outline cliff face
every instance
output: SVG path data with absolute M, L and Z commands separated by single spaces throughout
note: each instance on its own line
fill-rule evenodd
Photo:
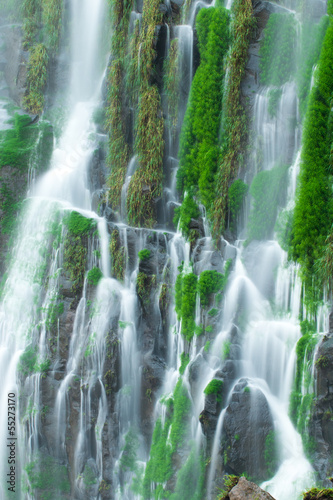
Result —
M 331 339 L 320 302 L 331 281 L 322 276 L 330 270 L 330 200 L 326 201 L 330 180 L 332 62 L 330 55 L 331 20 L 320 3 L 314 13 L 304 5 L 301 24 L 289 9 L 297 6 L 235 0 L 231 11 L 218 2 L 213 6 L 195 3 L 113 0 L 109 19 L 103 2 L 84 3 L 79 13 L 75 2 L 23 2 L 21 26 L 2 23 L 1 76 L 0 182 L 1 222 L 0 257 L 3 285 L 3 345 L 17 354 L 16 373 L 19 395 L 19 433 L 23 447 L 20 474 L 25 492 L 33 498 L 121 499 L 140 498 L 215 499 L 228 474 L 243 475 L 263 484 L 277 498 L 294 498 L 312 482 L 310 460 L 323 483 L 332 471 Z M 313 188 L 328 219 L 319 228 L 318 248 L 301 236 L 303 222 L 314 238 L 314 227 L 304 201 Z M 320 186 L 310 184 L 311 138 L 316 137 L 316 119 L 322 130 L 312 148 L 319 156 Z M 295 205 L 295 179 L 301 162 L 300 185 Z M 112 45 L 106 71 L 102 76 L 108 47 Z M 31 200 L 23 203 L 29 185 Z M 311 77 L 314 64 L 319 68 L 315 78 Z M 302 268 L 287 260 L 287 252 Z M 307 29 L 315 41 L 308 45 Z M 11 264 L 5 256 L 13 248 Z M 288 486 L 280 484 L 282 472 Z

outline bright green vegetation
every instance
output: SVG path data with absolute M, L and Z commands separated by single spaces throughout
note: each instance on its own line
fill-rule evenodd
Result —
M 199 455 L 193 443 L 192 449 L 186 461 L 177 474 L 177 481 L 174 493 L 170 495 L 170 500 L 183 500 L 187 498 L 193 500 L 202 500 L 205 496 L 204 488 L 205 476 L 205 462 L 202 456 Z
M 135 147 L 138 155 L 139 163 L 139 167 L 135 172 L 131 179 L 128 189 L 127 206 L 129 221 L 131 225 L 142 227 L 142 226 L 151 227 L 154 225 L 156 219 L 155 208 L 155 199 L 162 195 L 162 190 L 163 172 L 162 165 L 164 146 L 163 132 L 164 128 L 164 123 L 160 111 L 161 105 L 158 90 L 156 86 L 151 86 L 141 93 L 139 101 L 139 110 L 137 122 Z
M 76 296 L 82 289 L 85 275 L 85 269 L 87 257 L 87 239 L 88 237 L 96 227 L 96 223 L 93 219 L 87 218 L 75 211 L 71 211 L 69 214 L 65 215 L 63 221 L 68 230 L 64 243 L 64 268 L 69 274 L 70 279 L 73 283 L 72 289 Z
M 275 230 L 278 242 L 282 249 L 288 252 L 290 248 L 291 244 L 292 236 L 293 220 L 294 212 L 293 210 L 283 209 L 278 215 L 275 226 Z
M 16 113 L 10 121 L 13 125 L 13 128 L 2 131 L 0 131 L 0 167 L 7 166 L 17 167 L 21 169 L 27 169 L 29 159 L 38 135 L 38 126 L 31 124 L 31 118 L 27 115 L 20 115 Z
M 249 222 L 248 236 L 249 240 L 255 239 L 260 240 L 269 238 L 273 231 L 279 203 L 279 194 L 282 192 L 287 180 L 287 166 L 279 166 L 267 171 L 259 172 L 253 180 L 250 189 L 250 193 L 253 198 L 253 206 L 251 210 Z
M 179 94 L 180 77 L 179 64 L 179 58 L 178 39 L 171 40 L 168 56 L 164 63 L 164 89 L 168 99 L 168 111 L 169 121 L 168 125 L 174 135 L 175 134 L 178 120 Z
M 212 394 L 216 396 L 216 401 L 221 403 L 222 399 L 221 393 L 223 386 L 223 380 L 214 379 L 209 382 L 209 383 L 204 390 L 204 394 L 208 395 L 212 395 Z
M 217 167 L 219 151 L 218 144 L 218 136 L 222 106 L 224 67 L 224 58 L 228 50 L 230 37 L 229 32 L 229 13 L 222 7 L 214 7 L 209 9 L 201 9 L 196 18 L 196 23 L 201 61 L 192 82 L 191 89 L 180 140 L 180 167 L 177 174 L 178 188 L 183 191 L 188 191 L 196 194 L 199 200 L 210 210 L 214 199 L 214 180 Z
M 303 280 L 306 286 L 306 293 L 315 297 L 316 278 L 315 267 L 330 261 L 325 250 L 326 239 L 330 232 L 333 220 L 332 181 L 332 165 L 330 159 L 332 139 L 332 123 L 331 100 L 333 89 L 333 22 L 330 18 L 323 44 L 316 73 L 316 82 L 310 94 L 303 132 L 303 145 L 301 159 L 301 168 L 294 217 L 292 245 L 290 251 L 292 258 L 300 262 L 303 273 Z
M 198 292 L 200 296 L 200 302 L 201 306 L 206 307 L 209 305 L 212 293 L 213 294 L 223 290 L 226 284 L 228 278 L 227 274 L 224 275 L 214 270 L 212 271 L 204 271 L 200 274 L 198 282 Z
M 151 251 L 147 249 L 143 249 L 138 252 L 138 256 L 140 261 L 148 260 L 149 259 L 151 255 Z
M 139 442 L 137 434 L 132 427 L 128 432 L 125 437 L 125 442 L 120 460 L 120 467 L 124 472 L 127 470 L 134 472 L 136 468 L 137 453 L 139 446 Z
M 64 217 L 64 223 L 67 227 L 69 232 L 74 236 L 78 236 L 83 234 L 87 234 L 90 230 L 96 226 L 94 219 L 87 218 L 82 215 L 78 212 L 72 210 L 69 214 Z
M 180 207 L 175 208 L 175 215 L 173 221 L 174 225 L 177 227 L 180 220 L 179 228 L 182 233 L 185 237 L 189 237 L 190 233 L 190 229 L 189 226 L 192 219 L 197 219 L 200 215 L 200 211 L 195 201 L 194 201 L 193 197 L 190 193 L 186 193 L 183 202 Z
M 32 373 L 34 372 L 35 367 L 37 359 L 37 349 L 30 346 L 26 348 L 24 352 L 21 356 L 18 365 L 18 371 L 23 374 L 24 377 L 26 377 Z
M 281 97 L 282 93 L 282 88 L 277 87 L 279 88 L 273 88 L 269 90 L 268 95 L 268 112 L 271 118 L 275 117 L 277 113 L 277 105 Z
M 103 275 L 102 271 L 97 267 L 93 267 L 92 269 L 88 271 L 87 278 L 88 283 L 92 285 L 97 286 L 100 280 L 102 279 Z
M 329 21 L 328 16 L 323 16 L 318 24 L 307 23 L 303 24 L 302 28 L 301 43 L 300 42 L 301 52 L 299 58 L 299 65 L 297 76 L 297 82 L 299 101 L 301 116 L 305 115 L 310 90 L 311 78 L 314 65 L 316 64 L 319 58 L 322 44 Z
M 232 345 L 230 341 L 227 340 L 223 342 L 222 351 L 222 359 L 223 361 L 227 359 L 230 353 L 231 345 Z
M 85 357 L 87 358 L 93 354 L 94 348 L 96 344 L 96 332 L 94 332 L 90 334 L 88 340 L 84 354 Z
M 235 178 L 243 163 L 247 134 L 247 121 L 245 111 L 241 99 L 241 83 L 248 58 L 248 49 L 253 27 L 253 10 L 251 0 L 234 0 L 232 6 L 233 18 L 231 26 L 231 32 L 233 37 L 228 62 L 228 80 L 224 94 L 222 125 L 223 129 L 222 146 L 214 188 L 215 192 L 213 212 L 213 234 L 217 237 L 221 235 L 227 221 L 228 209 L 228 192 L 231 183 Z
M 302 437 L 304 446 L 307 453 L 311 453 L 314 444 L 309 435 L 307 428 L 308 422 L 310 418 L 314 399 L 312 373 L 311 367 L 315 348 L 318 341 L 318 336 L 316 333 L 316 325 L 304 319 L 301 323 L 302 336 L 299 340 L 296 347 L 296 354 L 297 358 L 296 367 L 296 373 L 293 390 L 291 394 L 289 412 L 291 419 Z
M 194 317 L 195 313 L 197 282 L 198 278 L 193 272 L 186 274 L 183 271 L 183 266 L 181 266 L 180 272 L 177 277 L 175 285 L 175 308 L 178 318 L 182 320 L 181 332 L 188 341 L 190 341 L 194 335 L 195 325 L 195 321 Z
M 296 40 L 296 24 L 293 14 L 285 14 L 275 13 L 270 15 L 265 29 L 264 38 L 260 48 L 260 78 L 262 83 L 266 85 L 274 85 L 279 86 L 288 81 L 294 69 L 295 63 L 294 49 Z
M 266 437 L 265 442 L 264 456 L 268 474 L 271 478 L 277 470 L 278 462 L 278 455 L 275 431 L 271 430 Z
M 66 466 L 59 465 L 52 457 L 38 456 L 35 460 L 29 463 L 25 468 L 27 479 L 27 485 L 24 489 L 33 496 L 37 495 L 42 500 L 52 500 L 57 492 L 60 494 L 66 494 L 70 492 L 70 485 Z
M 110 250 L 112 261 L 111 260 L 112 268 L 112 276 L 119 281 L 123 281 L 125 276 L 126 265 L 126 261 L 125 248 L 122 246 L 120 238 L 119 230 L 115 229 L 111 234 L 110 245 Z
M 186 388 L 182 385 L 182 379 L 180 378 L 176 385 L 173 396 L 173 403 L 168 402 L 168 412 L 164 426 L 163 428 L 161 419 L 157 420 L 153 434 L 150 455 L 145 472 L 142 489 L 142 494 L 144 499 L 150 499 L 153 493 L 155 498 L 170 498 L 171 492 L 164 490 L 164 483 L 170 479 L 175 473 L 172 462 L 172 458 L 174 453 L 185 444 L 189 428 L 188 416 L 191 405 Z M 156 489 L 152 494 L 152 487 Z
M 32 346 L 28 346 L 23 353 L 20 358 L 18 365 L 18 371 L 25 377 L 29 376 L 32 374 L 39 372 L 45 374 L 49 369 L 51 363 L 49 359 L 46 359 L 42 361 L 38 362 L 37 348 L 33 348 Z
M 248 185 L 244 183 L 241 179 L 237 179 L 230 186 L 228 191 L 229 207 L 230 212 L 231 226 L 235 224 L 237 220 L 237 217 L 242 207 L 244 199 L 248 191 Z
M 23 102 L 26 109 L 35 114 L 39 114 L 43 111 L 44 103 L 44 97 L 43 93 L 47 80 L 48 61 L 49 59 L 45 45 L 41 43 L 34 46 L 31 50 L 28 67 L 27 82 L 27 90 Z
M 181 318 L 182 324 L 181 332 L 188 341 L 192 340 L 193 334 L 200 335 L 204 333 L 204 329 L 202 325 L 195 325 L 195 310 L 197 293 L 199 294 L 201 306 L 208 307 L 212 299 L 214 294 L 222 293 L 226 285 L 232 260 L 228 260 L 225 265 L 225 270 L 224 274 L 213 271 L 203 271 L 198 278 L 193 272 L 185 272 L 183 263 L 178 269 L 179 271 L 175 285 L 175 308 L 179 321 Z M 219 311 L 217 308 L 213 308 L 208 311 L 208 315 L 212 317 L 217 315 Z M 206 333 L 212 332 L 213 328 L 206 326 Z
M 185 352 L 184 352 L 180 354 L 181 361 L 181 365 L 179 369 L 179 373 L 182 375 L 183 375 L 188 364 L 190 360 L 190 358 L 189 354 L 185 354 Z

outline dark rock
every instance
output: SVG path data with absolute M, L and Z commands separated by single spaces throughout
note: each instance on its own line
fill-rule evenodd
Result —
M 156 393 L 162 386 L 165 374 L 165 369 L 166 365 L 164 360 L 153 354 L 144 355 L 142 374 L 141 397 L 141 429 L 148 445 L 152 434 L 154 426 L 154 410 L 156 402 Z
M 262 490 L 259 486 L 254 483 L 249 481 L 244 477 L 240 477 L 239 481 L 238 481 L 237 485 L 232 488 L 227 497 L 227 499 L 232 500 L 248 500 L 252 499 L 261 500 L 275 500 L 269 493 Z
M 274 426 L 272 416 L 266 398 L 260 389 L 255 388 L 247 389 L 247 379 L 241 379 L 235 387 L 232 394 L 230 403 L 227 407 L 223 423 L 222 437 L 221 441 L 224 452 L 224 467 L 226 473 L 238 475 L 245 471 L 252 477 L 255 477 L 259 482 L 269 478 L 268 467 L 265 461 L 264 455 L 267 436 L 274 431 Z
M 316 398 L 313 413 L 311 417 L 309 429 L 311 437 L 315 443 L 315 450 L 313 456 L 313 465 L 324 485 L 329 486 L 327 478 L 333 472 L 331 459 L 333 452 L 333 373 L 332 369 L 333 363 L 333 336 L 330 334 L 324 336 L 317 352 L 315 366 L 317 375 L 316 380 Z

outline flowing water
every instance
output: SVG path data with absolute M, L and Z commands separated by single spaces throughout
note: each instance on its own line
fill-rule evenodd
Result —
M 95 221 L 98 232 L 88 240 L 88 269 L 99 266 L 103 274 L 94 296 L 86 278 L 67 339 L 67 355 L 62 352 L 59 334 L 54 344 L 56 362 L 51 368 L 54 376 L 53 397 L 54 407 L 49 418 L 52 427 L 54 448 L 48 451 L 59 466 L 71 462 L 70 478 L 72 498 L 100 498 L 98 487 L 102 478 L 108 477 L 113 484 L 112 497 L 121 500 L 142 498 L 132 490 L 131 482 L 148 464 L 150 437 L 155 422 L 160 418 L 163 428 L 167 421 L 166 399 L 173 394 L 181 376 L 190 401 L 188 438 L 196 457 L 204 450 L 210 458 L 206 480 L 207 498 L 216 499 L 216 486 L 221 472 L 226 419 L 231 406 L 233 394 L 244 380 L 250 393 L 250 418 L 256 423 L 258 400 L 264 398 L 268 406 L 278 446 L 278 466 L 272 478 L 261 484 L 278 500 L 294 500 L 314 482 L 313 470 L 305 456 L 301 440 L 288 415 L 289 400 L 295 374 L 296 344 L 301 335 L 299 321 L 302 288 L 297 266 L 287 262 L 287 256 L 276 240 L 253 241 L 245 247 L 240 239 L 232 245 L 221 239 L 223 258 L 219 257 L 219 271 L 226 270 L 226 262 L 231 259 L 232 263 L 220 313 L 215 324 L 216 334 L 207 350 L 201 336 L 195 336 L 189 344 L 181 335 L 182 323 L 177 319 L 172 299 L 167 308 L 168 326 L 166 336 L 159 306 L 162 278 L 168 273 L 170 291 L 175 286 L 179 266 L 183 263 L 183 276 L 192 272 L 191 258 L 195 255 L 194 269 L 197 274 L 212 267 L 217 254 L 204 217 L 203 236 L 191 253 L 190 245 L 180 233 L 130 228 L 126 222 L 126 199 L 129 182 L 137 167 L 136 155 L 130 160 L 122 191 L 119 233 L 125 256 L 124 283 L 111 278 L 107 221 L 93 212 L 88 180 L 88 170 L 97 142 L 92 116 L 99 103 L 104 74 L 99 71 L 97 57 L 101 24 L 106 7 L 102 0 L 71 0 L 71 70 L 68 97 L 69 109 L 67 122 L 53 152 L 50 170 L 32 185 L 19 229 L 0 308 L 0 345 L 1 407 L 6 408 L 8 393 L 15 393 L 20 417 L 17 422 L 19 481 L 31 481 L 28 470 L 45 447 L 42 436 L 44 372 L 42 368 L 50 353 L 47 335 L 49 315 L 58 297 L 65 250 L 62 240 L 65 230 L 64 218 L 72 209 Z M 275 117 L 271 116 L 268 109 L 268 89 L 262 89 L 255 98 L 253 130 L 254 144 L 251 176 L 262 170 L 270 170 L 278 163 L 289 166 L 288 185 L 284 194 L 284 204 L 288 210 L 293 206 L 300 160 L 300 135 L 295 82 L 289 82 L 282 87 Z M 180 128 L 183 121 L 193 75 L 193 28 L 196 12 L 207 5 L 201 0 L 192 5 L 188 24 L 177 26 L 172 34 L 178 38 L 180 52 L 181 98 L 176 139 L 169 138 L 168 159 L 170 183 L 165 199 L 176 204 L 175 178 L 178 165 L 177 154 Z M 200 417 L 206 405 L 205 388 L 213 378 L 219 378 L 229 360 L 234 363 L 235 372 L 210 440 L 204 435 Z M 144 265 L 137 256 L 139 251 L 149 247 L 153 242 L 157 249 L 158 263 L 155 278 L 157 286 L 146 303 L 140 304 L 136 282 Z M 105 366 L 108 356 L 110 330 L 118 333 L 112 339 L 114 351 L 119 350 L 120 380 L 114 403 L 114 413 L 110 414 L 110 390 L 105 381 Z M 147 383 L 148 359 L 152 352 L 161 372 L 156 401 L 152 400 L 152 388 Z M 137 436 L 136 468 L 124 468 L 127 444 L 132 434 Z M 104 441 L 107 425 L 112 419 L 116 422 L 113 431 L 117 436 L 112 441 L 114 448 L 106 453 Z M 7 415 L 2 411 L 0 418 L 0 442 L 7 441 Z M 7 449 L 0 449 L 0 472 L 3 479 L 7 472 Z M 197 297 L 195 322 L 198 327 L 207 318 Z M 22 353 L 40 367 L 35 373 L 22 367 Z M 16 498 L 35 499 L 33 491 L 28 488 L 17 493 Z M 189 364 L 181 375 L 181 355 L 184 351 L 189 357 Z M 324 309 L 317 326 L 320 333 L 327 328 Z M 131 15 L 130 30 L 142 16 L 134 10 Z M 61 238 L 55 243 L 54 222 L 60 228 Z M 53 499 L 62 496 L 61 486 L 55 486 Z M 3 480 L 0 484 L 1 499 L 6 497 L 6 487 Z M 0 108 L 0 128 L 6 117 L 5 109 Z M 25 400 L 19 401 L 20 385 L 24 385 Z M 112 471 L 105 458 L 107 454 L 113 456 Z M 76 441 L 70 445 L 69 427 Z M 194 367 L 198 367 L 198 377 L 194 380 Z M 247 234 L 246 224 L 240 234 Z

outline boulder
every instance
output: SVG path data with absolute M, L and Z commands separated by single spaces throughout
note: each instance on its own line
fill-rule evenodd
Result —
M 241 379 L 234 388 L 229 405 L 227 407 L 224 419 L 222 433 L 222 448 L 224 452 L 224 466 L 226 473 L 231 474 L 239 475 L 245 472 L 259 481 L 267 479 L 275 472 L 276 466 L 276 461 L 274 460 L 275 450 L 270 450 L 270 464 L 266 463 L 265 457 L 265 453 L 268 441 L 268 437 L 274 435 L 274 425 L 270 409 L 265 396 L 259 388 L 249 387 L 246 379 Z
M 241 477 L 238 482 L 237 485 L 232 488 L 227 498 L 229 500 L 275 500 L 269 493 L 262 490 L 259 486 L 252 482 L 248 481 L 245 477 Z

